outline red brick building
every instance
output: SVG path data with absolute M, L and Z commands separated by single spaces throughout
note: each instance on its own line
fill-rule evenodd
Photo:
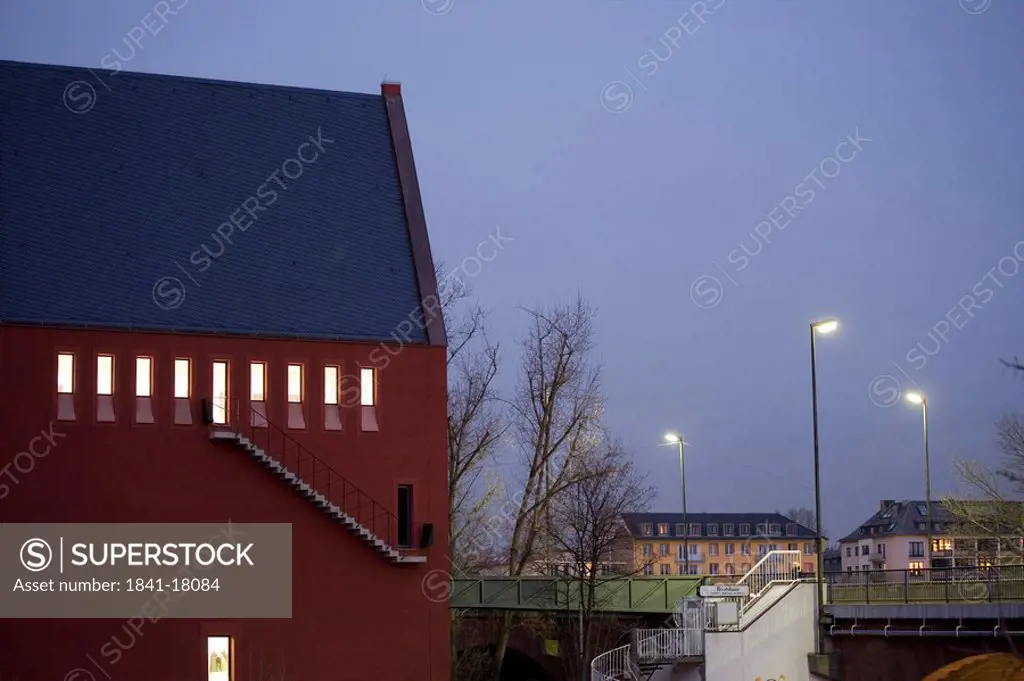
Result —
M 135 620 L 0 620 L 0 676 L 20 679 L 248 681 L 252 680 L 422 681 L 448 679 L 448 605 L 424 597 L 420 584 L 428 572 L 447 564 L 445 331 L 437 307 L 434 272 L 400 89 L 391 83 L 371 95 L 124 73 L 108 77 L 83 69 L 0 61 L 0 384 L 0 522 L 283 522 L 293 524 L 292 619 L 206 621 L 142 617 Z M 210 657 L 224 644 L 229 656 L 213 665 Z

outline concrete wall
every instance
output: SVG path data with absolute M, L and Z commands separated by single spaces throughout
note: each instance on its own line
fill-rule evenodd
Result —
M 786 681 L 810 681 L 806 655 L 814 650 L 814 632 L 815 612 L 813 584 L 800 584 L 773 605 L 743 631 L 735 633 L 709 633 L 705 640 L 705 681 L 767 681 L 785 676 Z M 770 591 L 764 598 L 773 597 Z M 772 589 L 785 589 L 784 585 Z

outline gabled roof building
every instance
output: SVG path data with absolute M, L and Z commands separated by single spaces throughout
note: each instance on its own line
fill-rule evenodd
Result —
M 401 88 L 386 82 L 377 95 L 0 61 L 0 451 L 13 458 L 0 464 L 17 478 L 0 490 L 0 523 L 272 523 L 290 526 L 290 546 L 274 552 L 283 567 L 274 591 L 288 610 L 246 618 L 234 611 L 186 618 L 172 611 L 138 629 L 90 619 L 0 619 L 0 671 L 24 681 L 59 678 L 81 667 L 118 678 L 234 680 L 259 676 L 258 664 L 285 664 L 294 678 L 448 679 L 448 603 L 423 594 L 429 571 L 447 567 L 446 340 Z M 270 596 L 248 591 L 239 601 L 259 604 Z

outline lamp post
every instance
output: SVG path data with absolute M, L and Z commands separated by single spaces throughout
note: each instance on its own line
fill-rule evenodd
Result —
M 816 333 L 827 334 L 835 331 L 838 326 L 838 320 L 829 319 L 810 323 L 810 349 L 814 461 L 815 518 L 816 548 L 816 598 L 817 624 L 815 628 L 816 644 L 816 650 L 817 654 L 823 654 L 823 639 L 821 631 L 824 609 L 824 596 L 822 536 L 821 498 L 820 481 L 820 466 L 817 401 L 815 343 Z
M 678 444 L 682 500 L 682 517 L 684 533 L 683 536 L 684 560 L 684 571 L 687 576 L 690 576 L 689 565 L 688 536 L 689 532 L 687 520 L 686 492 L 684 454 L 684 442 L 681 436 L 675 433 L 669 433 L 665 435 L 665 439 L 668 444 Z
M 909 392 L 906 396 L 907 400 L 914 404 L 920 404 L 922 408 L 923 428 L 923 438 L 925 469 L 926 495 L 927 548 L 926 553 L 926 566 L 930 572 L 932 565 L 932 555 L 933 551 L 932 542 L 933 525 L 930 498 L 930 465 L 928 441 L 927 410 L 927 401 L 925 395 L 919 392 Z

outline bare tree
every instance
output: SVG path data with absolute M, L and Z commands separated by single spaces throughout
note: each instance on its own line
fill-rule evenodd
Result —
M 573 461 L 575 483 L 552 501 L 551 535 L 561 563 L 569 568 L 573 577 L 578 613 L 573 640 L 571 660 L 574 674 L 581 681 L 589 678 L 589 661 L 594 653 L 594 645 L 608 636 L 594 612 L 601 606 L 602 585 L 610 579 L 629 573 L 634 569 L 632 538 L 623 520 L 623 513 L 644 512 L 654 495 L 654 488 L 645 484 L 645 479 L 636 469 L 620 442 L 608 439 Z
M 486 313 L 476 303 L 464 310 L 458 309 L 471 295 L 471 288 L 460 278 L 444 276 L 439 264 L 436 270 L 439 287 L 438 294 L 447 334 L 448 396 L 448 520 L 450 559 L 454 574 L 477 573 L 488 561 L 477 540 L 487 509 L 497 491 L 496 480 L 483 479 L 486 467 L 507 427 L 504 422 L 500 402 L 497 398 L 495 380 L 499 371 L 499 348 L 486 337 Z M 451 610 L 451 679 L 469 678 L 477 674 L 482 663 L 479 651 L 473 650 L 459 656 L 457 648 L 458 634 L 466 613 Z
M 806 528 L 812 530 L 816 530 L 816 517 L 815 513 L 812 509 L 805 507 L 792 507 L 784 512 L 777 510 L 775 511 Z M 828 538 L 828 533 L 823 524 L 822 531 L 823 538 Z M 827 542 L 823 539 L 823 543 L 827 546 Z
M 475 303 L 463 312 L 458 309 L 471 295 L 471 288 L 460 278 L 444 276 L 440 263 L 435 270 L 439 286 L 438 294 L 447 333 L 448 395 L 448 517 L 451 560 L 457 571 L 472 570 L 477 551 L 466 543 L 475 533 L 497 488 L 494 481 L 482 480 L 486 467 L 507 427 L 503 422 L 501 404 L 497 397 L 495 381 L 500 367 L 499 348 L 486 337 L 486 313 Z
M 993 472 L 977 461 L 960 461 L 955 463 L 961 478 L 968 488 L 964 498 L 946 498 L 942 502 L 957 520 L 952 530 L 954 536 L 962 540 L 978 540 L 979 552 L 986 553 L 985 546 L 998 539 L 998 553 L 1014 562 L 1024 559 L 1021 539 L 1024 535 L 1024 413 L 1007 413 L 996 424 L 998 447 L 1001 453 L 1001 465 Z M 993 556 L 982 556 L 988 561 Z
M 510 406 L 515 441 L 524 456 L 525 479 L 517 501 L 510 506 L 511 528 L 508 541 L 507 564 L 509 576 L 519 576 L 536 564 L 539 539 L 548 537 L 553 498 L 579 480 L 574 462 L 594 446 L 599 437 L 602 406 L 598 368 L 592 357 L 594 311 L 578 296 L 574 302 L 547 310 L 527 310 L 531 323 L 521 344 L 522 352 L 518 384 Z M 493 679 L 498 681 L 512 626 L 512 613 L 504 613 L 494 654 Z

